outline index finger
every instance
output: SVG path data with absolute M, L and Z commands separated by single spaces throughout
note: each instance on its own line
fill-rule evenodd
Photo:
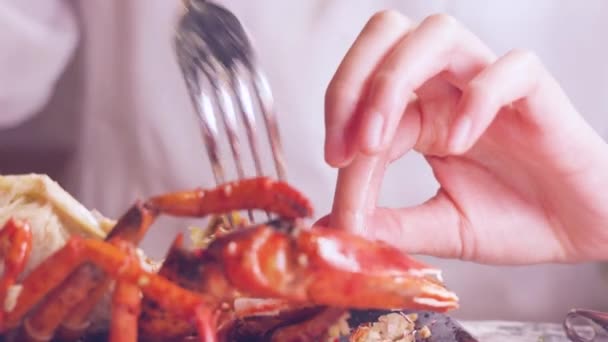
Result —
M 408 32 L 413 23 L 407 18 L 396 11 L 381 11 L 371 17 L 344 57 L 328 86 L 325 98 L 325 128 L 326 132 L 325 151 L 325 158 L 327 163 L 335 167 L 342 167 L 351 160 L 355 151 L 355 144 L 349 143 L 348 127 L 355 115 L 361 99 L 370 78 L 394 45 Z
M 338 227 L 360 233 L 365 233 L 367 222 L 366 218 L 376 209 L 378 197 L 386 169 L 390 163 L 412 148 L 416 142 L 420 128 L 420 116 L 417 99 L 413 98 L 409 103 L 408 110 L 401 119 L 399 130 L 392 147 L 382 153 L 374 155 L 357 154 L 349 166 L 339 169 L 332 210 L 329 216 L 318 224 L 328 224 L 333 227 Z
M 383 154 L 371 156 L 360 154 L 359 153 L 347 167 L 340 169 L 338 175 L 332 210 L 329 219 L 329 225 L 333 227 L 347 230 L 353 232 L 363 233 L 366 228 L 366 217 L 375 209 L 377 197 L 388 161 L 389 156 L 388 152 Z

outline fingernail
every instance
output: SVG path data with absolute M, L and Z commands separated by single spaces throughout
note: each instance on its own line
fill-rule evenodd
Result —
M 384 122 L 385 124 L 384 116 L 376 112 L 372 114 L 367 127 L 365 143 L 368 149 L 373 150 L 379 149 L 382 142 L 384 131 Z
M 456 124 L 452 136 L 450 145 L 450 150 L 454 152 L 461 152 L 467 148 L 467 144 L 472 124 L 471 119 L 467 116 L 463 116 Z

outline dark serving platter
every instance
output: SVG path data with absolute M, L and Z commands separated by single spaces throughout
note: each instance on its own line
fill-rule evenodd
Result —
M 405 314 L 416 313 L 418 317 L 415 323 L 417 329 L 427 326 L 431 332 L 431 337 L 424 339 L 416 339 L 416 341 L 423 342 L 479 342 L 454 319 L 447 315 L 432 312 L 407 310 L 399 311 L 377 310 L 350 310 L 350 317 L 347 321 L 351 329 L 353 329 L 363 324 L 377 321 L 380 316 L 393 312 L 401 312 Z M 107 341 L 107 334 L 94 335 L 80 341 L 91 342 L 103 342 Z M 348 337 L 342 337 L 338 342 L 348 342 Z M 199 341 L 195 339 L 188 339 L 188 341 Z M 0 335 L 0 342 L 5 340 Z M 256 342 L 261 341 L 256 339 Z
M 417 318 L 414 323 L 417 330 L 425 326 L 431 331 L 431 336 L 425 339 L 415 339 L 421 342 L 479 342 L 453 318 L 447 315 L 433 312 L 413 310 L 350 310 L 347 322 L 352 332 L 360 326 L 369 323 L 377 322 L 379 317 L 390 313 L 399 312 L 405 314 L 417 313 Z M 310 317 L 314 317 L 324 309 L 317 307 L 288 312 L 285 316 L 277 318 L 273 317 L 251 317 L 237 322 L 238 327 L 230 330 L 234 333 L 227 338 L 233 342 L 264 342 L 269 341 L 276 331 L 282 327 L 287 327 L 298 322 L 307 321 Z M 296 338 L 298 342 L 305 342 L 305 333 Z M 345 336 L 335 341 L 348 342 L 350 336 Z M 311 331 L 315 331 L 314 327 Z
M 417 341 L 432 342 L 479 342 L 454 319 L 447 315 L 433 312 L 419 311 L 410 311 L 406 310 L 402 311 L 372 310 L 351 310 L 351 316 L 348 321 L 350 327 L 354 328 L 366 323 L 375 322 L 381 316 L 393 312 L 401 312 L 405 314 L 416 313 L 418 317 L 415 323 L 417 329 L 427 326 L 431 332 L 431 336 L 426 339 L 417 339 Z M 348 337 L 343 337 L 339 342 L 348 342 Z

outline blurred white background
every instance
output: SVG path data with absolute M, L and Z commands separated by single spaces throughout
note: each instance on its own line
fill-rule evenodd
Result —
M 5 0 L 0 3 L 0 114 L 24 119 L 0 133 L 0 173 L 47 172 L 87 205 L 116 218 L 137 198 L 197 185 L 212 186 L 213 182 L 195 118 L 172 52 L 173 27 L 181 1 L 160 0 L 105 0 L 73 1 Z M 394 8 L 417 20 L 438 11 L 454 15 L 500 55 L 514 47 L 534 49 L 562 85 L 580 111 L 604 137 L 608 137 L 608 47 L 601 36 L 608 31 L 608 2 L 600 0 L 577 1 L 391 0 L 225 0 L 225 4 L 239 16 L 251 33 L 275 92 L 291 181 L 313 200 L 318 217 L 330 211 L 336 173 L 323 162 L 323 101 L 325 88 L 339 62 L 368 18 L 379 9 Z M 459 318 L 561 321 L 568 309 L 579 306 L 608 311 L 607 284 L 598 265 L 542 265 L 530 267 L 493 267 L 455 261 L 430 259 L 444 270 L 447 284 L 461 296 L 462 308 L 453 314 Z M 433 195 L 437 187 L 428 167 L 418 155 L 412 154 L 397 162 L 388 172 L 381 202 L 391 206 L 416 204 Z M 152 256 L 162 257 L 173 235 L 185 225 L 168 219 L 157 224 L 143 245 Z

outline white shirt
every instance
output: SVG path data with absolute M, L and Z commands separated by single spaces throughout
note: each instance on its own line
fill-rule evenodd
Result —
M 161 0 L 111 0 L 78 2 L 74 8 L 59 0 L 4 0 L 0 5 L 0 19 L 3 23 L 0 33 L 0 124 L 15 125 L 37 113 L 46 103 L 70 58 L 75 56 L 85 87 L 75 86 L 64 101 L 84 100 L 78 110 L 81 129 L 78 133 L 77 154 L 71 166 L 69 189 L 86 205 L 113 217 L 120 216 L 136 199 L 168 191 L 199 186 L 213 186 L 213 179 L 201 140 L 197 121 L 172 50 L 172 35 L 180 2 Z M 235 12 L 250 31 L 274 91 L 288 166 L 289 180 L 313 201 L 318 216 L 330 210 L 336 173 L 323 162 L 323 109 L 324 91 L 339 62 L 369 17 L 379 9 L 395 8 L 417 21 L 435 12 L 446 12 L 455 16 L 499 54 L 516 47 L 533 49 L 562 85 L 580 111 L 600 134 L 608 137 L 608 64 L 608 48 L 599 38 L 608 28 L 608 1 L 587 0 L 584 7 L 574 1 L 397 0 L 297 0 L 225 0 L 224 4 Z M 453 314 L 457 317 L 472 319 L 561 320 L 569 308 L 576 307 L 608 309 L 607 285 L 597 265 L 516 267 L 491 267 L 462 262 L 432 259 L 432 263 L 443 268 L 447 284 L 460 295 L 462 308 Z M 392 206 L 416 204 L 433 195 L 437 187 L 429 168 L 418 155 L 412 154 L 394 164 L 387 173 L 381 203 Z M 152 256 L 162 257 L 173 236 L 185 224 L 165 218 L 155 225 L 142 245 Z

